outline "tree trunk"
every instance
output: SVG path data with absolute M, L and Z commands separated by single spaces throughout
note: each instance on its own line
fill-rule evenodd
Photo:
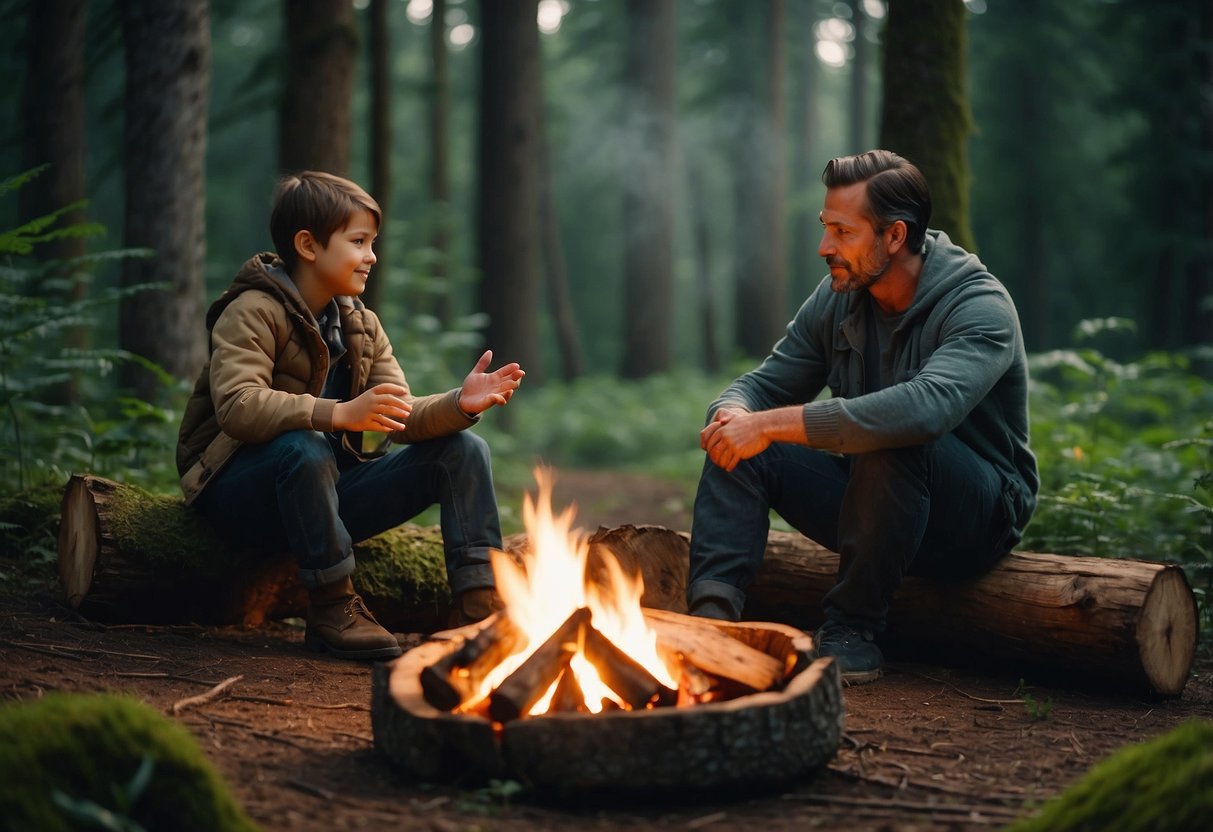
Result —
M 142 292 L 121 302 L 119 345 L 152 361 L 178 379 L 193 378 L 207 357 L 204 327 L 205 175 L 206 132 L 211 64 L 209 4 L 203 0 L 129 0 L 122 5 L 126 60 L 125 133 L 125 246 L 155 250 L 152 258 L 123 260 L 122 281 L 125 286 L 167 281 L 169 288 Z M 144 400 L 157 399 L 160 388 L 154 377 L 140 366 L 125 365 L 122 379 Z
M 85 140 L 83 82 L 83 43 L 86 15 L 86 0 L 34 0 L 29 3 L 29 29 L 23 97 L 24 168 L 29 169 L 44 164 L 51 166 L 36 184 L 19 190 L 20 219 L 23 223 L 52 213 L 85 198 L 84 172 Z M 37 250 L 42 259 L 65 259 L 85 254 L 86 240 L 80 237 L 70 237 L 41 244 Z M 62 216 L 60 227 L 83 222 L 86 216 L 82 206 Z
M 317 170 L 348 177 L 350 162 L 351 106 L 358 40 L 351 0 L 286 0 L 284 7 L 284 38 L 286 45 L 286 68 L 280 115 L 279 151 L 281 169 L 286 172 Z
M 48 163 L 50 168 L 36 185 L 19 190 L 20 223 L 29 222 L 86 199 L 84 170 L 86 143 L 84 117 L 83 70 L 83 44 L 86 15 L 86 0 L 35 0 L 29 3 L 29 29 L 27 39 L 27 59 L 23 98 L 24 138 L 24 166 L 26 170 Z M 68 237 L 41 244 L 36 251 L 40 259 L 66 261 L 86 254 L 85 237 Z M 73 301 L 83 300 L 87 294 L 88 282 L 67 263 L 52 276 L 67 282 L 66 294 L 58 290 L 47 293 Z M 78 350 L 87 347 L 89 340 L 88 328 L 82 325 L 71 328 L 67 334 L 67 345 Z M 56 401 L 73 401 L 77 398 L 75 379 L 51 392 Z M 82 205 L 62 215 L 57 227 L 65 227 L 85 221 L 85 211 Z
M 443 290 L 437 293 L 434 302 L 434 313 L 443 328 L 448 327 L 454 318 L 454 298 L 448 275 L 451 216 L 448 153 L 448 131 L 450 91 L 445 19 L 446 11 L 446 0 L 434 0 L 430 23 L 431 87 L 429 91 L 430 193 L 433 226 L 430 236 L 430 245 L 438 254 L 432 266 L 432 278 L 443 283 Z
M 627 6 L 628 26 L 626 76 L 627 135 L 632 143 L 624 186 L 625 332 L 621 375 L 626 378 L 639 378 L 669 370 L 673 327 L 673 245 L 674 223 L 676 23 L 675 0 L 629 0 Z
M 807 199 L 820 182 L 814 156 L 817 151 L 814 130 L 818 94 L 819 62 L 813 48 L 795 50 L 794 102 L 792 162 L 793 212 L 791 248 L 790 290 L 793 312 L 813 290 L 824 272 L 822 261 L 817 255 L 817 244 L 820 239 L 819 208 Z M 814 43 L 814 26 L 817 20 L 814 4 L 802 3 L 793 5 L 795 33 L 807 43 Z
M 885 28 L 881 146 L 904 156 L 919 166 L 930 186 L 933 206 L 932 227 L 945 231 L 956 244 L 974 251 L 969 215 L 969 172 L 966 146 L 972 126 L 966 91 L 965 46 L 966 11 L 963 0 L 890 0 Z
M 363 302 L 373 310 L 379 309 L 391 270 L 389 256 L 391 250 L 387 225 L 390 219 L 392 199 L 392 91 L 390 65 L 391 61 L 389 0 L 370 0 L 370 86 L 371 90 L 370 139 L 371 194 L 379 204 L 384 217 L 373 248 L 377 258 L 373 279 L 368 282 L 362 297 Z
M 782 34 L 786 8 L 783 0 L 770 0 L 764 6 L 764 27 L 757 40 L 759 46 L 755 54 L 765 54 L 764 75 L 761 84 L 761 107 L 753 119 L 742 115 L 745 126 L 739 130 L 735 153 L 736 216 L 735 301 L 737 344 L 746 356 L 756 358 L 765 356 L 783 332 L 789 317 L 786 308 L 786 235 L 784 227 L 784 67 L 786 51 Z
M 869 149 L 867 127 L 869 115 L 869 99 L 868 68 L 871 50 L 866 36 L 867 16 L 864 11 L 864 0 L 849 0 L 852 22 L 854 28 L 853 53 L 851 62 L 850 99 L 847 103 L 849 108 L 850 126 L 849 133 L 851 153 L 862 153 Z
M 482 0 L 481 5 L 481 76 L 479 142 L 479 200 L 478 223 L 481 310 L 490 318 L 485 332 L 486 344 L 503 361 L 517 361 L 526 369 L 530 382 L 543 381 L 539 334 L 539 252 L 540 244 L 539 189 L 541 74 L 536 0 Z
M 981 578 L 951 583 L 908 577 L 896 592 L 881 645 L 891 656 L 924 657 L 959 666 L 993 665 L 999 672 L 1022 675 L 1032 671 L 1106 689 L 1178 694 L 1183 690 L 1194 656 L 1198 629 L 1194 596 L 1180 567 L 1158 562 L 1014 552 Z M 66 603 L 95 618 L 118 621 L 258 624 L 266 618 L 302 614 L 304 601 L 289 554 L 258 555 L 224 546 L 181 501 L 97 477 L 77 475 L 69 483 L 64 494 L 59 535 L 59 570 Z M 444 627 L 449 599 L 439 530 L 405 526 L 357 545 L 355 583 L 386 628 L 428 632 Z M 821 601 L 835 580 L 838 556 L 797 533 L 770 532 L 765 560 L 747 595 L 744 617 L 806 628 L 821 624 Z M 600 528 L 590 539 L 589 579 L 604 586 L 609 582 L 601 558 L 609 550 L 627 573 L 640 572 L 644 579 L 643 607 L 685 613 L 689 536 L 657 526 Z M 503 545 L 516 558 L 525 558 L 528 538 L 515 534 Z
M 573 381 L 582 375 L 583 369 L 582 351 L 568 282 L 566 263 L 560 237 L 558 219 L 554 201 L 554 185 L 545 125 L 541 142 L 542 154 L 540 168 L 541 186 L 540 203 L 542 244 L 549 303 L 560 354 L 562 377 L 565 381 Z
M 699 318 L 701 330 L 701 352 L 704 370 L 710 373 L 718 373 L 722 365 L 718 343 L 716 303 L 712 275 L 712 259 L 711 234 L 702 176 L 699 165 L 691 164 L 688 168 L 688 194 L 691 205 L 694 247 L 699 295 Z

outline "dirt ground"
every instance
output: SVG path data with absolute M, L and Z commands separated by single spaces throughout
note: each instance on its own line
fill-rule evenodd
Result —
M 810 779 L 765 794 L 671 796 L 670 801 L 642 803 L 619 798 L 558 806 L 526 792 L 508 799 L 503 789 L 409 783 L 374 746 L 370 717 L 370 666 L 305 652 L 300 628 L 282 622 L 257 630 L 192 626 L 103 626 L 81 620 L 44 591 L 25 597 L 0 596 L 0 704 L 36 698 L 50 691 L 117 691 L 129 693 L 167 714 L 176 703 L 239 675 L 225 696 L 173 717 L 192 732 L 253 819 L 268 830 L 392 829 L 396 830 L 711 829 L 959 830 L 1000 827 L 1066 787 L 1118 747 L 1162 734 L 1190 717 L 1213 718 L 1213 663 L 1204 651 L 1182 696 L 1152 699 L 1050 686 L 1049 681 L 980 675 L 963 669 L 892 662 L 880 682 L 845 689 L 845 730 L 839 750 L 828 766 Z M 576 499 L 585 526 L 651 522 L 686 529 L 686 507 L 676 489 L 649 481 L 586 475 L 561 477 L 555 503 Z

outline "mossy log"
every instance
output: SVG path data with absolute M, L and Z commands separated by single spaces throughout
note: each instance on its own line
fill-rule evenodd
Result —
M 304 615 L 307 596 L 298 580 L 296 563 L 289 553 L 256 552 L 234 546 L 219 537 L 179 497 L 154 494 L 137 487 L 94 476 L 76 475 L 68 482 L 63 495 L 58 543 L 58 566 L 64 601 L 84 615 L 103 621 L 259 625 L 267 619 Z M 439 529 L 406 525 L 356 545 L 356 584 L 384 625 L 396 631 L 431 631 L 443 625 L 450 602 Z
M 1105 689 L 1177 695 L 1185 686 L 1194 656 L 1198 630 L 1195 598 L 1180 567 L 1142 560 L 1112 559 L 1018 552 L 1006 557 L 989 573 L 977 579 L 947 583 L 908 577 L 896 594 L 881 645 L 891 657 L 919 657 L 962 666 L 990 664 L 1013 674 L 1074 678 Z M 274 557 L 230 550 L 178 499 L 152 495 L 140 489 L 91 476 L 76 476 L 65 490 L 59 541 L 59 567 L 66 600 L 84 614 L 103 620 L 258 624 L 266 618 L 303 614 L 305 599 L 296 579 L 294 560 L 285 553 Z M 438 529 L 405 526 L 358 545 L 356 583 L 383 624 L 394 631 L 429 632 L 444 627 L 449 600 Z M 765 561 L 748 592 L 744 618 L 810 629 L 821 624 L 822 599 L 834 582 L 839 556 L 798 534 L 774 531 L 769 534 Z M 599 581 L 604 574 L 597 553 L 609 548 L 627 572 L 641 572 L 645 585 L 643 606 L 685 613 L 689 536 L 657 526 L 601 528 L 590 539 L 590 576 Z M 528 544 L 524 534 L 506 539 L 506 550 L 521 558 Z

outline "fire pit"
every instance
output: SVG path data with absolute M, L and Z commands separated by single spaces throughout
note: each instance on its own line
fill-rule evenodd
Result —
M 572 509 L 553 519 L 550 509 L 550 484 L 539 474 L 540 498 L 523 506 L 531 550 L 520 562 L 503 553 L 494 553 L 494 574 L 507 609 L 482 623 L 451 631 L 374 670 L 372 713 L 375 742 L 411 779 L 470 782 L 508 778 L 550 791 L 695 789 L 775 784 L 805 776 L 827 762 L 836 751 L 843 723 L 839 674 L 832 660 L 818 658 L 810 636 L 785 625 L 753 622 L 726 623 L 640 607 L 640 580 L 627 577 L 611 556 L 591 569 L 584 538 L 571 531 Z

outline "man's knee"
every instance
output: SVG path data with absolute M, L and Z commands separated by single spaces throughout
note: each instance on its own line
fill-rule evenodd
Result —
M 895 448 L 882 449 L 854 455 L 851 459 L 851 476 L 860 478 L 873 477 L 884 479 L 910 477 L 921 479 L 928 469 L 933 445 L 927 444 Z

